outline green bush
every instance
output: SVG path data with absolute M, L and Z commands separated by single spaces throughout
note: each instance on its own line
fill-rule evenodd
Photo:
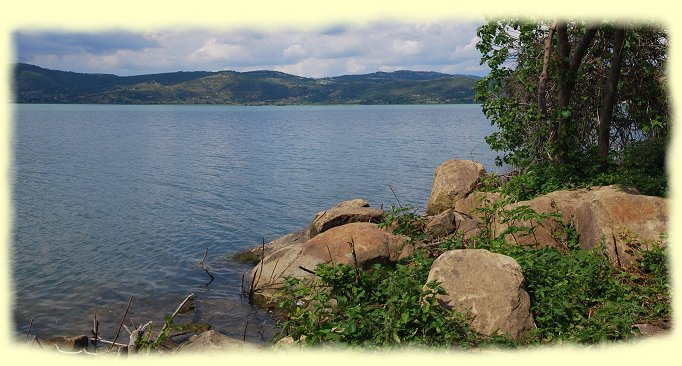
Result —
M 329 343 L 368 347 L 383 346 L 393 347 L 398 346 L 452 346 L 467 348 L 480 343 L 480 339 L 470 329 L 468 320 L 465 316 L 449 310 L 437 303 L 434 295 L 445 293 L 437 283 L 431 282 L 425 285 L 431 261 L 422 255 L 418 254 L 412 258 L 391 268 L 375 264 L 371 271 L 366 272 L 350 265 L 336 264 L 322 264 L 317 267 L 315 279 L 311 284 L 293 278 L 287 279 L 283 292 L 284 296 L 278 307 L 285 312 L 285 320 L 281 321 L 282 331 L 280 337 L 290 335 L 297 341 L 304 335 L 306 344 L 314 345 Z
M 667 187 L 666 162 L 666 153 L 669 143 L 668 138 L 656 138 L 634 143 L 627 148 L 623 152 L 622 170 L 619 175 L 619 183 L 637 188 L 643 194 L 659 196 L 666 196 L 668 191 Z

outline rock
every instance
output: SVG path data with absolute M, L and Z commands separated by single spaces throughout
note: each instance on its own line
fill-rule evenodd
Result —
M 280 249 L 292 245 L 301 244 L 321 232 L 327 230 L 332 227 L 352 222 L 372 222 L 377 223 L 381 221 L 383 217 L 383 211 L 376 209 L 364 209 L 369 207 L 369 203 L 362 198 L 356 198 L 351 200 L 343 201 L 336 206 L 327 210 L 317 213 L 311 224 L 307 227 L 285 235 L 263 245 L 258 245 L 245 251 L 234 254 L 232 258 L 240 262 L 257 264 L 263 257 L 267 256 Z
M 352 223 L 341 226 L 335 227 L 320 234 L 302 244 L 283 248 L 268 256 L 252 270 L 249 283 L 253 291 L 253 300 L 258 303 L 267 305 L 275 298 L 277 293 L 281 288 L 284 277 L 294 277 L 308 280 L 314 276 L 309 271 L 314 271 L 318 264 L 333 262 L 344 264 L 354 264 L 354 260 L 349 242 L 353 242 L 358 266 L 365 268 L 369 268 L 375 263 L 395 262 L 411 254 L 413 247 L 407 243 L 408 237 L 395 235 L 383 229 L 372 223 Z
M 480 178 L 487 173 L 480 163 L 468 160 L 448 160 L 436 168 L 431 191 L 426 210 L 427 215 L 435 215 L 449 208 L 453 208 L 457 209 L 456 203 L 469 195 L 475 188 Z
M 183 343 L 174 351 L 175 353 L 184 352 L 199 352 L 216 351 L 239 350 L 251 348 L 256 348 L 256 346 L 252 344 L 233 338 L 220 334 L 213 330 L 209 330 L 193 336 Z
M 337 208 L 346 207 L 359 207 L 357 208 L 364 207 L 370 207 L 369 203 L 365 200 L 360 198 L 356 198 L 350 200 L 344 201 L 339 204 L 336 206 Z
M 451 208 L 444 211 L 434 216 L 429 217 L 425 229 L 426 233 L 432 238 L 441 238 L 455 232 L 462 233 L 465 237 L 469 237 L 476 232 L 476 220 L 470 217 L 460 213 Z
M 78 351 L 84 348 L 88 350 L 89 344 L 89 338 L 85 335 L 71 337 L 61 336 L 49 338 L 41 341 L 43 348 L 49 348 L 56 349 L 55 345 L 59 347 L 60 350 L 65 351 Z
M 483 216 L 481 212 L 478 211 L 481 207 L 492 206 L 501 196 L 499 192 L 484 192 L 478 191 L 471 193 L 456 203 L 456 208 L 458 212 L 469 216 L 475 219 L 479 219 Z
M 257 264 L 262 258 L 267 256 L 280 249 L 291 245 L 300 244 L 304 242 L 310 238 L 310 228 L 306 226 L 306 228 L 287 234 L 263 245 L 257 246 L 243 252 L 235 254 L 232 258 L 240 262 Z
M 310 225 L 310 230 L 309 237 L 311 238 L 334 227 L 356 222 L 363 222 L 378 223 L 382 221 L 384 212 L 380 209 L 374 208 L 370 208 L 368 203 L 361 199 L 355 199 L 353 200 L 345 201 L 333 208 L 317 213 Z
M 524 280 L 520 266 L 513 258 L 480 249 L 465 249 L 445 252 L 435 260 L 429 273 L 427 281 L 439 281 L 448 295 L 437 295 L 437 300 L 442 304 L 457 311 L 473 316 L 472 327 L 478 332 L 487 336 L 498 332 L 516 339 L 522 336 L 535 327 L 530 311 L 530 298 L 525 289 Z
M 282 338 L 276 342 L 274 347 L 277 348 L 290 348 L 295 346 L 299 348 L 302 348 L 305 344 L 304 339 L 305 341 L 306 336 L 302 335 L 299 340 L 294 340 L 292 336 L 289 336 Z
M 639 329 L 639 334 L 636 336 L 646 337 L 666 335 L 670 333 L 670 328 L 665 328 L 650 324 L 635 324 L 634 326 Z
M 637 262 L 637 248 L 650 249 L 654 243 L 664 244 L 660 238 L 667 232 L 667 202 L 665 198 L 641 195 L 614 185 L 567 191 L 558 191 L 526 201 L 505 206 L 505 209 L 511 209 L 523 205 L 542 213 L 556 212 L 562 215 L 564 222 L 573 224 L 579 236 L 581 245 L 585 250 L 599 245 L 603 238 L 608 256 L 612 264 L 625 269 Z M 523 237 L 507 235 L 506 240 L 511 243 L 523 245 L 551 246 L 561 248 L 562 244 L 554 238 L 561 225 L 554 219 L 550 218 L 542 221 L 532 236 Z M 498 224 L 495 229 L 496 233 L 501 233 L 508 225 L 523 226 L 537 225 L 535 221 L 517 220 L 506 224 Z

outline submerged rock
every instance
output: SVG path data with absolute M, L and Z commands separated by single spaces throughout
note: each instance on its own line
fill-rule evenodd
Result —
M 61 336 L 53 337 L 40 341 L 44 348 L 50 348 L 56 349 L 58 346 L 60 350 L 65 351 L 78 351 L 82 349 L 88 349 L 89 345 L 89 338 L 85 335 L 78 336 L 71 336 L 73 337 Z

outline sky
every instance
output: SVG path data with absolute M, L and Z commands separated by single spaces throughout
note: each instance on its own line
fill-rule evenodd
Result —
M 229 29 L 204 28 L 182 29 L 158 29 L 151 31 L 134 31 L 123 29 L 112 29 L 97 31 L 55 31 L 15 30 L 12 35 L 15 52 L 14 61 L 28 63 L 51 69 L 80 72 L 114 74 L 123 76 L 178 71 L 209 71 L 232 70 L 237 71 L 274 70 L 305 77 L 323 77 L 400 70 L 433 71 L 451 74 L 485 75 L 488 67 L 479 65 L 480 55 L 476 47 L 476 28 L 483 24 L 484 19 L 411 22 L 389 21 L 366 22 L 361 24 L 341 23 L 313 28 L 283 27 L 265 30 L 245 27 Z

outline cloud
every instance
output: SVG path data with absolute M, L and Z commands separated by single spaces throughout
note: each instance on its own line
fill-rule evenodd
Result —
M 109 31 L 111 32 L 91 33 L 70 33 L 54 32 L 40 33 L 20 32 L 14 33 L 14 40 L 18 47 L 18 51 L 20 55 L 32 54 L 46 54 L 65 55 L 77 53 L 85 53 L 102 55 L 124 49 L 128 50 L 139 51 L 155 47 L 159 47 L 159 43 L 153 39 L 148 38 L 141 34 L 126 32 L 121 32 Z
M 84 72 L 114 73 L 120 75 L 177 71 L 208 70 L 229 70 L 244 71 L 269 69 L 310 77 L 320 77 L 407 69 L 483 75 L 487 70 L 478 64 L 480 56 L 475 47 L 477 41 L 475 30 L 483 21 L 453 21 L 411 23 L 386 21 L 363 24 L 335 24 L 315 29 L 282 28 L 265 31 L 256 29 L 159 29 L 149 32 L 112 31 L 95 33 L 17 32 L 14 36 L 19 61 L 55 69 Z

